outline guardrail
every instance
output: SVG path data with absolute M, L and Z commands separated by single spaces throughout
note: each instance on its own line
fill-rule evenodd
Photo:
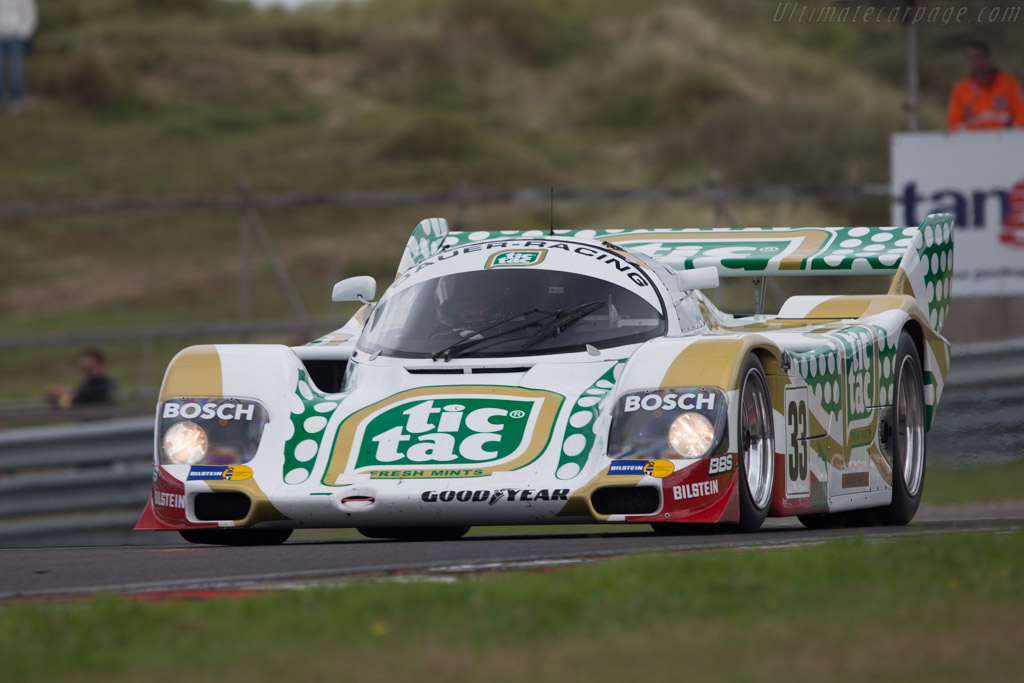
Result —
M 176 534 L 131 531 L 147 500 L 152 480 L 153 416 L 0 431 L 0 547 L 154 544 L 177 543 Z M 1024 399 L 1024 339 L 957 347 L 936 422 L 929 436 L 929 461 L 965 465 L 997 462 L 1024 456 L 1017 443 L 1024 421 L 1019 411 Z
M 0 547 L 163 543 L 176 541 L 165 534 L 132 534 L 131 530 L 148 497 L 152 479 L 153 417 L 148 416 L 113 421 L 69 424 L 52 427 L 19 429 L 0 433 Z

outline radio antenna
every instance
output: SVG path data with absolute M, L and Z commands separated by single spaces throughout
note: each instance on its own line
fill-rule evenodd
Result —
M 553 217 L 553 201 L 554 195 L 553 186 L 551 186 L 550 191 L 550 219 L 549 236 L 554 236 Z

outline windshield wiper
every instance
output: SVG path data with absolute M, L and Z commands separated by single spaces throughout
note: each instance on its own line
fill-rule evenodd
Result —
M 549 337 L 561 334 L 565 329 L 578 322 L 591 313 L 605 306 L 605 301 L 592 301 L 564 311 L 556 312 L 556 319 L 550 322 L 539 330 L 523 344 L 522 349 L 527 348 Z
M 454 343 L 443 350 L 430 354 L 433 360 L 443 357 L 447 362 L 467 350 L 484 342 L 496 339 L 509 334 L 539 325 L 543 318 L 512 328 L 500 331 L 487 337 L 482 334 L 515 319 L 536 313 L 543 313 L 545 318 L 557 314 L 534 308 L 504 318 L 479 330 L 473 331 L 466 338 Z

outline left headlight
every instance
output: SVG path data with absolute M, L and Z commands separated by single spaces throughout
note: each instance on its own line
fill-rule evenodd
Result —
M 166 464 L 175 464 L 228 466 L 246 463 L 254 457 L 269 417 L 268 410 L 259 402 L 251 399 L 231 398 L 184 397 L 164 401 L 158 408 L 158 453 L 160 461 Z
M 701 414 L 691 412 L 680 415 L 673 421 L 668 434 L 668 442 L 674 451 L 684 458 L 698 458 L 708 453 L 713 445 L 714 437 L 714 428 L 710 421 Z
M 608 445 L 608 457 L 616 459 L 695 459 L 711 455 L 726 441 L 727 401 L 725 393 L 716 388 L 694 388 L 664 389 L 632 392 L 621 396 L 615 407 Z

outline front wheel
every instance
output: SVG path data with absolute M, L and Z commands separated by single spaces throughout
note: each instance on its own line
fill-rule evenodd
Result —
M 762 364 L 754 354 L 750 354 L 744 365 L 740 390 L 737 431 L 739 456 L 739 470 L 740 510 L 739 531 L 752 532 L 760 528 L 767 516 L 773 490 L 775 450 L 774 427 L 770 396 Z
M 180 530 L 179 533 L 184 540 L 190 543 L 199 544 L 239 546 L 254 546 L 279 545 L 287 541 L 292 533 L 293 529 L 262 529 L 233 528 L 229 529 L 198 529 Z

